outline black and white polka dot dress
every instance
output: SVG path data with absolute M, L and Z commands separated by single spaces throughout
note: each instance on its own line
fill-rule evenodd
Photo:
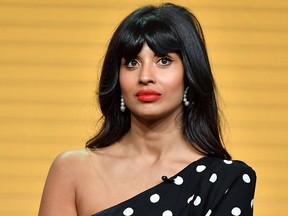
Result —
M 225 160 L 213 157 L 206 156 L 192 163 L 171 178 L 117 205 L 95 214 L 92 216 L 213 216 L 249 216 L 253 215 L 253 200 L 256 180 L 256 176 L 254 170 L 243 162 L 239 161 Z

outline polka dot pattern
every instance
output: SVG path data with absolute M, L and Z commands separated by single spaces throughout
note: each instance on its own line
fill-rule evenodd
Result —
M 182 177 L 181 176 L 177 176 L 174 180 L 174 182 L 176 185 L 180 185 L 183 184 L 184 181 Z
M 197 196 L 193 204 L 196 206 L 198 206 L 201 202 L 201 197 L 199 196 Z
M 233 161 L 231 160 L 223 160 L 225 164 L 229 164 L 228 165 L 233 163 Z
M 192 196 L 188 198 L 187 202 L 188 204 L 193 200 L 194 196 L 193 194 Z
M 173 215 L 172 211 L 168 210 L 167 210 L 163 212 L 162 216 L 173 216 Z
M 160 196 L 158 194 L 155 194 L 151 195 L 150 199 L 151 203 L 156 203 L 160 200 Z
M 200 165 L 196 167 L 196 171 L 200 173 L 201 172 L 203 172 L 206 168 L 206 166 L 204 165 Z
M 244 174 L 242 177 L 244 182 L 246 183 L 250 183 L 251 179 L 250 181 L 250 178 L 248 174 Z
M 225 160 L 208 156 L 192 163 L 175 175 L 174 181 L 164 181 L 156 186 L 146 190 L 133 197 L 99 213 L 92 215 L 93 216 L 122 215 L 124 216 L 145 215 L 173 216 L 180 215 L 206 216 L 219 215 L 228 215 L 235 216 L 252 215 L 254 203 L 254 193 L 256 177 L 254 171 L 244 163 L 240 161 Z
M 123 212 L 123 215 L 125 216 L 129 216 L 133 215 L 134 211 L 131 207 L 126 208 Z
M 209 181 L 213 183 L 215 183 L 217 179 L 217 174 L 215 173 L 213 173 L 210 178 Z
M 212 214 L 212 210 L 210 208 L 207 213 L 206 212 L 205 216 L 210 216 Z
M 237 207 L 234 207 L 231 212 L 232 215 L 235 216 L 239 216 L 241 213 L 241 209 Z

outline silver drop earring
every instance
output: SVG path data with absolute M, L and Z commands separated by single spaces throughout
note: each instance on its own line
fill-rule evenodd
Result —
M 185 106 L 189 106 L 190 103 L 187 99 L 187 94 L 189 87 L 187 87 L 184 92 L 183 99 L 183 101 Z
M 123 95 L 121 95 L 120 104 L 120 108 L 121 112 L 125 112 L 126 109 L 124 100 Z

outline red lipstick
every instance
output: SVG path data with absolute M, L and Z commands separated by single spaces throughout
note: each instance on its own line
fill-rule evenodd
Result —
M 159 99 L 160 99 L 161 95 L 160 93 L 152 90 L 140 90 L 136 93 L 136 97 L 137 97 L 139 101 L 144 102 L 153 102 Z

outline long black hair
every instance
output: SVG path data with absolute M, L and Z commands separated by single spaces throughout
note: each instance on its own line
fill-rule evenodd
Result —
M 130 111 L 126 109 L 124 113 L 120 111 L 120 101 L 121 91 L 119 81 L 119 73 L 122 56 L 126 59 L 130 59 L 136 56 L 141 50 L 145 42 L 158 56 L 162 56 L 172 52 L 177 53 L 183 62 L 185 72 L 184 83 L 185 86 L 190 88 L 186 99 L 191 102 L 189 106 L 183 106 L 183 120 L 182 126 L 183 134 L 193 147 L 202 153 L 227 159 L 231 158 L 224 146 L 222 141 L 219 112 L 216 95 L 216 89 L 206 49 L 205 41 L 200 24 L 194 15 L 186 8 L 169 3 L 166 3 L 159 6 L 145 6 L 136 10 L 126 17 L 120 24 L 114 33 L 111 39 L 104 59 L 99 86 L 99 101 L 102 114 L 103 125 L 97 135 L 96 135 L 86 143 L 86 147 L 93 148 L 101 148 L 111 145 L 120 139 L 129 131 L 131 124 L 131 115 Z

